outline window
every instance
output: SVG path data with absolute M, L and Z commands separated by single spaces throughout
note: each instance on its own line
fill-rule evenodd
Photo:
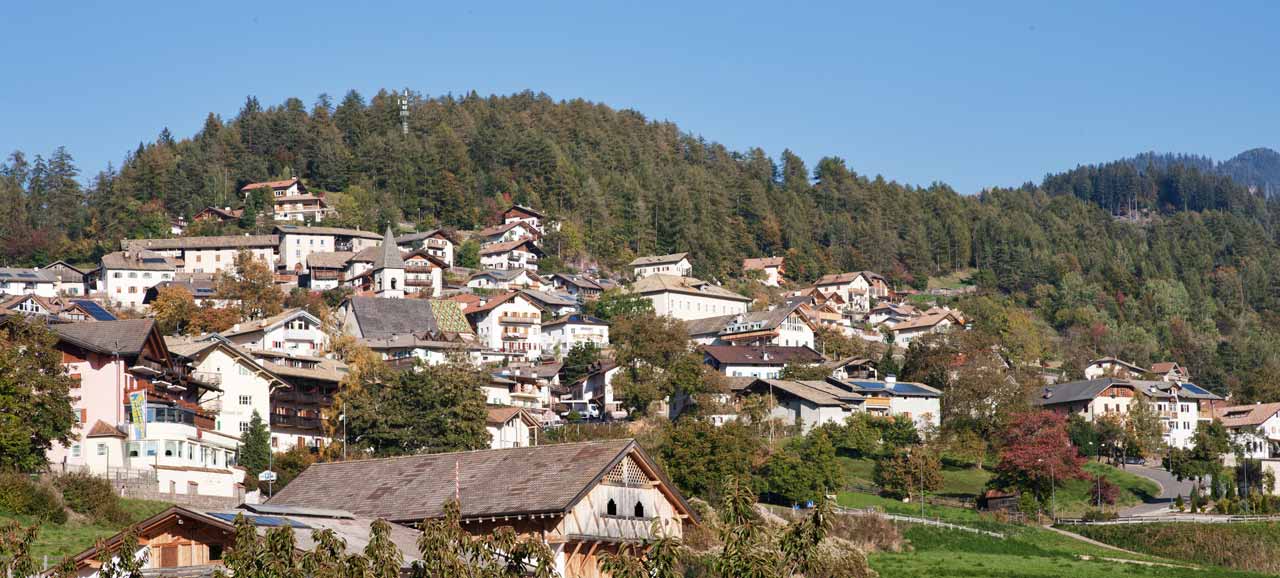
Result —
M 164 457 L 173 457 L 176 455 L 180 456 L 179 450 L 176 441 L 165 441 Z
M 107 453 L 107 445 L 104 443 L 98 443 L 96 448 L 96 452 L 98 456 L 105 456 Z
M 640 502 L 638 500 L 634 508 L 634 517 L 639 518 L 645 518 L 645 510 L 643 504 Z
M 240 395 L 238 400 L 240 405 L 245 406 L 252 405 L 252 395 Z
M 606 511 L 606 515 L 615 516 L 617 515 L 617 507 L 616 502 L 612 499 L 610 499 L 607 504 Z
M 146 279 L 150 279 L 152 276 L 153 275 L 149 272 L 145 272 L 142 274 L 142 278 Z
M 239 424 L 239 431 L 242 433 L 247 433 L 249 430 L 250 423 L 241 421 Z
M 81 446 L 78 444 L 73 444 L 71 451 L 71 456 L 77 458 L 81 457 Z

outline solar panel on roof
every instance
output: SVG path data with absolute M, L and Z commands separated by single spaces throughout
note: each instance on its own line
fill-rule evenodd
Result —
M 96 302 L 89 300 L 75 300 L 73 301 L 91 315 L 95 320 L 102 321 L 111 321 L 116 320 L 116 317 L 104 309 Z
M 923 395 L 934 394 L 935 392 L 916 385 L 900 383 L 895 386 L 895 392 L 902 394 L 915 395 Z
M 247 520 L 255 526 L 268 527 L 278 527 L 287 526 L 298 529 L 310 529 L 310 526 L 294 520 L 275 516 L 243 515 Z M 233 522 L 238 514 L 232 513 L 209 513 L 210 516 L 229 522 Z
M 1191 393 L 1201 395 L 1206 395 L 1211 393 L 1195 385 L 1188 383 L 1183 383 L 1182 386 L 1183 389 Z
M 20 273 L 19 272 L 18 277 L 23 278 L 38 278 L 36 277 L 38 276 L 33 273 Z

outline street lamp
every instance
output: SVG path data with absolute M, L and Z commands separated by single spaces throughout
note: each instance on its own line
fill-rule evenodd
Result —
M 1056 482 L 1053 464 L 1050 460 L 1049 464 L 1049 468 L 1051 480 L 1051 511 L 1050 509 L 1051 519 L 1054 519 L 1056 515 Z M 1037 459 L 1037 463 L 1040 464 L 1045 462 L 1044 458 Z

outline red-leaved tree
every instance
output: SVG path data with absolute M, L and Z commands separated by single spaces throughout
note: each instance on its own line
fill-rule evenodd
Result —
M 1014 416 L 1001 434 L 999 463 L 996 468 L 998 481 L 1006 487 L 1013 487 L 1033 491 L 1039 496 L 1044 496 L 1050 488 L 1051 483 L 1059 483 L 1066 479 L 1086 479 L 1086 474 L 1081 467 L 1084 461 L 1075 447 L 1071 445 L 1064 416 L 1048 411 L 1033 411 Z

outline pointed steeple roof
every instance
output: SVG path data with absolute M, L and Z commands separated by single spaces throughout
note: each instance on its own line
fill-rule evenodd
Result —
M 372 269 L 374 271 L 390 268 L 395 269 L 404 269 L 405 267 L 400 251 L 396 243 L 390 226 L 388 226 L 382 243 L 378 251 L 375 256 Z

